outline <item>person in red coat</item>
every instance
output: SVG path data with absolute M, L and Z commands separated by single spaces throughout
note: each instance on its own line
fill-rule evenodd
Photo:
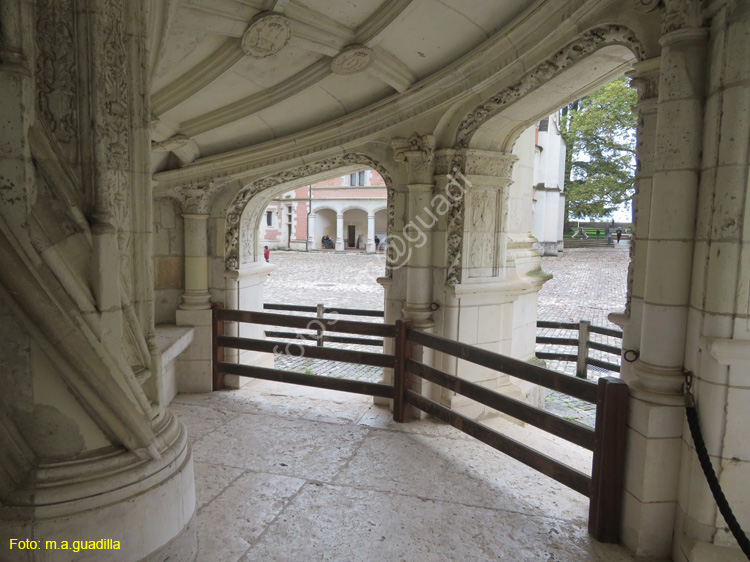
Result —
M 269 262 L 270 260 L 270 252 L 268 246 L 264 246 L 264 257 L 266 262 Z

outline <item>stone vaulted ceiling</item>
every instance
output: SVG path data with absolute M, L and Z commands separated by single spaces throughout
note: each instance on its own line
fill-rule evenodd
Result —
M 150 34 L 154 161 L 156 169 L 176 168 L 194 160 L 293 135 L 343 117 L 385 99 L 403 94 L 420 82 L 461 58 L 505 27 L 534 3 L 530 0 L 477 1 L 468 0 L 153 0 L 149 16 L 151 24 Z

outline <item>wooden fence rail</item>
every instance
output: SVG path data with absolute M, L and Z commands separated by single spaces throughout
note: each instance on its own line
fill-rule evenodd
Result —
M 598 326 L 592 326 L 589 321 L 583 320 L 577 323 L 573 323 L 549 321 L 537 321 L 537 328 L 542 328 L 570 330 L 578 330 L 578 338 L 551 336 L 536 336 L 536 344 L 548 345 L 569 346 L 578 348 L 576 354 L 566 353 L 556 353 L 541 351 L 536 351 L 536 356 L 541 359 L 576 362 L 576 376 L 580 378 L 587 378 L 588 374 L 587 369 L 589 365 L 599 367 L 614 372 L 620 372 L 620 365 L 611 362 L 593 358 L 589 356 L 589 351 L 593 349 L 620 357 L 622 348 L 590 340 L 590 334 L 593 333 L 621 339 L 623 335 L 621 331 Z
M 539 366 L 414 329 L 412 322 L 400 320 L 394 325 L 336 320 L 319 317 L 296 317 L 278 314 L 223 309 L 217 304 L 213 314 L 214 372 L 215 390 L 223 387 L 223 374 L 230 374 L 382 397 L 393 399 L 393 417 L 396 422 L 406 422 L 410 417 L 410 408 L 417 408 L 449 424 L 590 498 L 589 531 L 600 542 L 618 542 L 621 515 L 628 391 L 626 384 L 615 378 L 603 377 L 596 383 L 549 370 Z M 415 344 L 597 404 L 596 424 L 593 430 L 423 363 L 413 357 L 412 349 Z M 429 399 L 414 391 L 413 377 L 420 377 L 589 450 L 593 451 L 592 475 L 588 475 Z M 223 348 L 269 352 L 393 368 L 394 378 L 393 385 L 327 377 L 225 362 L 223 356 Z M 224 336 L 221 329 L 224 321 L 310 329 L 309 322 L 317 322 L 313 329 L 394 339 L 394 354 L 374 353 L 247 338 Z

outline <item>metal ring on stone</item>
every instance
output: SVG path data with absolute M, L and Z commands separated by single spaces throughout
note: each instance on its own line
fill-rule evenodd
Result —
M 626 350 L 623 355 L 623 359 L 631 364 L 639 358 L 639 352 L 631 349 L 632 350 Z
M 430 305 L 430 310 L 433 311 L 437 311 L 440 307 L 439 303 L 433 302 Z

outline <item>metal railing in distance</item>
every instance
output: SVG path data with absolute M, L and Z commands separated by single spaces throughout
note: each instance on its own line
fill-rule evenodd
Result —
M 224 321 L 296 328 L 309 328 L 309 322 L 319 323 L 322 328 L 330 331 L 384 337 L 395 337 L 395 326 L 372 323 L 300 317 L 251 311 L 231 310 L 214 307 L 214 391 L 223 388 L 223 374 L 229 374 L 360 394 L 393 398 L 394 393 L 391 385 L 287 371 L 226 362 L 223 358 L 223 349 L 246 350 L 319 359 L 390 368 L 395 367 L 395 355 L 304 345 L 300 342 L 293 345 L 288 342 L 229 336 L 222 335 L 222 325 Z
M 577 354 L 563 353 L 554 353 L 542 351 L 537 351 L 536 356 L 541 359 L 572 362 L 576 362 L 576 376 L 582 378 L 588 378 L 587 368 L 589 365 L 619 373 L 621 366 L 615 363 L 589 357 L 589 350 L 593 349 L 619 357 L 621 354 L 622 348 L 590 340 L 589 334 L 594 333 L 611 337 L 622 339 L 623 335 L 621 331 L 603 327 L 590 325 L 589 321 L 583 320 L 577 323 L 549 321 L 537 321 L 537 328 L 548 329 L 578 330 L 578 338 L 572 338 L 553 336 L 536 336 L 536 344 L 577 347 Z
M 588 497 L 590 501 L 589 531 L 600 542 L 618 542 L 622 506 L 626 420 L 628 393 L 627 384 L 615 378 L 603 377 L 596 383 L 562 374 L 531 364 L 413 329 L 409 323 L 396 321 L 396 367 L 394 371 L 394 420 L 403 422 L 408 419 L 410 405 L 448 423 L 500 451 Z M 595 430 L 568 421 L 519 401 L 416 361 L 410 357 L 409 344 L 417 344 L 596 404 L 597 409 Z M 410 390 L 413 376 L 418 376 L 592 451 L 593 455 L 592 476 L 587 475 L 544 454 Z

